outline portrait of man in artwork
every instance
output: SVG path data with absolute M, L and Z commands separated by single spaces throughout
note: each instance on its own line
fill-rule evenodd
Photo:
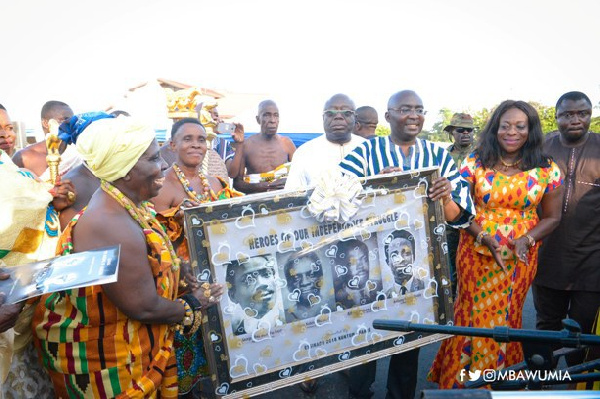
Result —
M 381 285 L 380 272 L 375 276 L 371 269 L 370 253 L 369 248 L 365 242 L 354 239 L 344 241 L 340 241 L 337 245 L 337 251 L 334 265 L 333 266 L 334 284 L 336 305 L 346 309 L 370 303 L 376 300 L 377 292 L 381 290 Z
M 272 255 L 265 255 L 251 258 L 245 262 L 233 261 L 227 265 L 226 279 L 230 301 L 236 305 L 232 319 L 233 335 L 241 335 L 251 333 L 255 330 L 264 327 L 282 326 L 284 318 L 278 291 L 276 260 Z
M 329 292 L 332 284 L 326 282 L 324 275 L 324 270 L 322 262 L 316 251 L 304 252 L 302 250 L 288 257 L 284 264 L 284 273 L 287 284 L 288 295 L 287 296 L 287 305 L 285 309 L 286 320 L 289 322 L 317 317 L 321 312 L 323 306 L 326 305 L 333 309 L 333 297 Z
M 392 273 L 394 281 L 393 285 L 387 292 L 387 297 L 392 298 L 421 290 L 425 288 L 425 282 L 414 275 L 415 267 L 414 263 L 415 259 L 415 240 L 413 234 L 406 230 L 393 230 L 384 240 L 384 251 L 386 262 Z

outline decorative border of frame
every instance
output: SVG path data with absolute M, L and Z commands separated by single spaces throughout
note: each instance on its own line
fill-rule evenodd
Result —
M 367 346 L 344 351 L 343 355 L 336 353 L 270 372 L 260 373 L 241 379 L 232 379 L 230 372 L 230 356 L 225 341 L 221 303 L 206 310 L 202 327 L 205 349 L 216 396 L 234 398 L 251 396 L 298 383 L 308 378 L 314 378 L 381 358 L 396 353 L 407 351 L 449 337 L 442 334 L 394 333 L 393 337 Z M 256 214 L 260 217 L 261 206 L 266 206 L 270 213 L 285 212 L 305 206 L 313 189 L 297 191 L 282 191 L 244 196 L 187 209 L 184 213 L 186 235 L 188 239 L 192 269 L 199 282 L 214 282 L 215 266 L 212 261 L 209 240 L 211 226 L 218 225 L 244 216 L 249 205 L 258 207 Z M 433 202 L 423 194 L 425 204 L 424 213 L 429 244 L 428 254 L 439 291 L 434 299 L 435 323 L 452 325 L 453 313 L 445 232 L 433 231 L 444 221 L 443 210 L 439 202 Z M 377 196 L 398 194 L 406 190 L 417 189 L 426 182 L 424 190 L 429 182 L 439 175 L 438 168 L 428 168 L 417 171 L 382 175 L 364 179 L 362 197 L 364 203 L 375 203 Z

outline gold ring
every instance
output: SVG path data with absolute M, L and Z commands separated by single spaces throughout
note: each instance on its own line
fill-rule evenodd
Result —
M 212 297 L 212 295 L 210 289 L 209 290 L 205 290 L 203 294 L 204 294 L 204 296 L 208 298 L 211 297 Z
M 71 202 L 75 202 L 76 198 L 76 196 L 74 192 L 70 191 L 68 191 L 67 194 L 67 199 Z
M 182 280 L 181 278 L 180 282 L 180 286 L 184 288 L 186 288 L 188 285 L 183 278 Z

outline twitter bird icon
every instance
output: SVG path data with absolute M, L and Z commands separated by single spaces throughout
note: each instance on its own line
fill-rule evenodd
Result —
M 479 370 L 475 370 L 477 371 L 468 371 L 469 376 L 469 380 L 471 381 L 475 381 L 479 379 L 481 375 L 481 371 Z

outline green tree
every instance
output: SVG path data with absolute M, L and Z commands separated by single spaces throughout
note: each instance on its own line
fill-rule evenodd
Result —
M 438 121 L 432 126 L 431 133 L 438 134 L 442 133 L 446 135 L 448 134 L 443 133 L 443 128 L 449 124 L 454 112 L 447 108 L 443 108 L 438 111 Z
M 375 134 L 378 136 L 384 137 L 389 135 L 391 132 L 390 128 L 389 127 L 378 124 L 375 131 Z
M 477 132 L 483 130 L 483 129 L 489 118 L 491 113 L 493 111 L 487 108 L 482 108 L 482 109 L 475 112 L 470 113 L 473 118 L 474 122 L 475 129 Z
M 593 117 L 591 120 L 590 126 L 589 130 L 593 132 L 600 133 L 600 117 Z
M 539 115 L 541 123 L 543 133 L 546 134 L 552 131 L 557 130 L 557 126 L 555 116 L 555 108 L 551 106 L 546 106 L 542 104 L 535 102 L 529 102 L 537 111 Z

